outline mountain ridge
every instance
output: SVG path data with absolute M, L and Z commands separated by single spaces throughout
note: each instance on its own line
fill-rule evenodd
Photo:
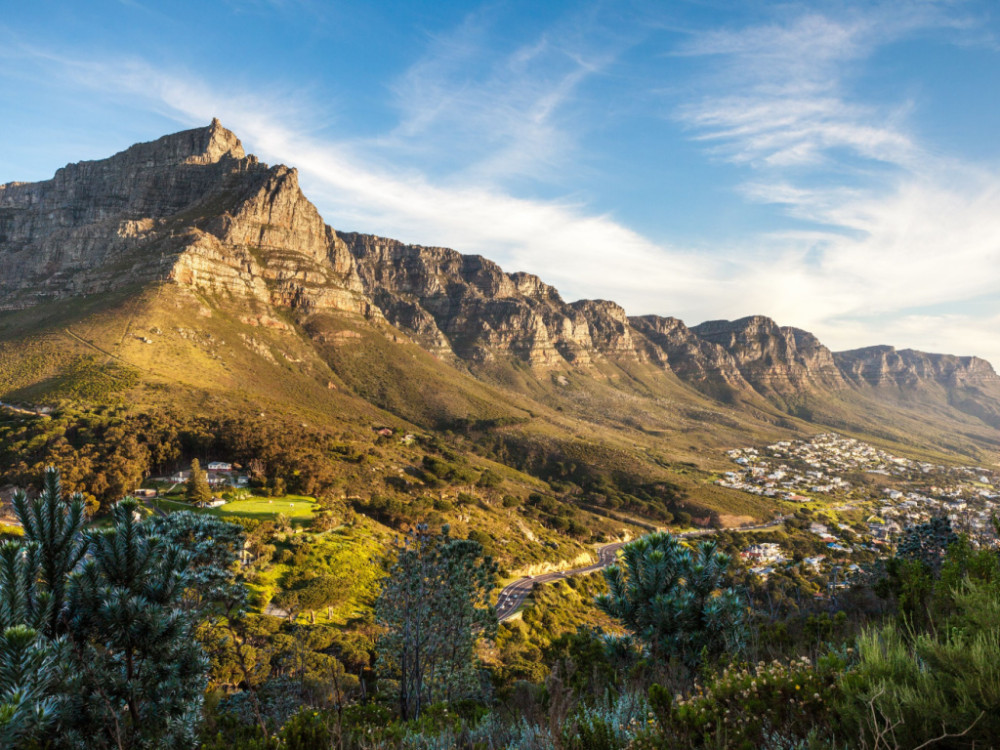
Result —
M 735 418 L 777 423 L 789 416 L 828 425 L 871 430 L 886 422 L 933 425 L 940 418 L 991 444 L 1000 425 L 1000 379 L 986 360 L 875 347 L 833 353 L 811 333 L 756 315 L 733 321 L 708 321 L 689 327 L 677 318 L 655 315 L 628 316 L 622 306 L 607 300 L 564 301 L 558 290 L 531 273 L 508 273 L 488 258 L 366 234 L 334 231 L 300 189 L 295 168 L 267 165 L 245 152 L 237 136 L 215 120 L 209 125 L 138 144 L 106 159 L 65 166 L 49 181 L 0 186 L 0 311 L 27 310 L 41 304 L 168 284 L 206 316 L 224 313 L 252 328 L 237 334 L 256 355 L 281 363 L 277 350 L 260 342 L 262 327 L 302 339 L 292 360 L 337 388 L 345 387 L 410 419 L 440 412 L 419 407 L 413 391 L 403 398 L 406 352 L 392 348 L 414 343 L 442 364 L 428 364 L 427 377 L 463 393 L 454 403 L 484 403 L 469 380 L 455 381 L 448 368 L 604 425 L 615 408 L 622 429 L 662 430 L 685 415 L 719 409 L 718 425 Z M 399 360 L 383 374 L 371 370 Z

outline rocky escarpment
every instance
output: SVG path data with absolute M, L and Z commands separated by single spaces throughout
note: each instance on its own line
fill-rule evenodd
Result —
M 0 187 L 0 309 L 17 309 L 50 300 L 167 280 L 236 298 L 311 309 L 332 308 L 363 312 L 369 308 L 350 254 L 299 189 L 295 170 L 282 166 L 270 167 L 245 154 L 239 140 L 216 120 L 210 125 L 134 146 L 107 159 L 67 165 L 50 180 L 37 183 L 10 183 Z
M 470 362 L 486 362 L 501 354 L 510 354 L 534 366 L 545 367 L 570 364 L 583 365 L 591 363 L 596 356 L 639 357 L 624 310 L 612 302 L 588 300 L 567 304 L 553 288 L 528 273 L 505 274 L 498 265 L 480 256 L 464 255 L 449 249 L 411 245 L 371 235 L 342 233 L 341 237 L 353 254 L 365 287 L 388 319 L 432 351 L 449 354 Z
M 651 357 L 674 372 L 681 378 L 710 393 L 749 391 L 753 388 L 743 376 L 736 361 L 723 346 L 697 336 L 678 318 L 647 315 L 629 318 L 630 324 L 649 342 Z
M 977 357 L 926 353 L 910 349 L 898 350 L 890 346 L 873 346 L 860 349 L 838 352 L 833 355 L 836 362 L 845 377 L 859 384 L 878 386 L 887 385 L 903 387 L 912 387 L 921 383 L 932 382 L 947 387 L 985 386 L 1000 387 L 1000 379 L 989 362 Z
M 830 351 L 808 332 L 790 327 L 779 327 L 772 319 L 762 316 L 753 316 L 734 321 L 708 321 L 690 329 L 701 340 L 719 345 L 732 356 L 742 376 L 758 391 L 765 394 L 780 394 L 819 389 L 839 389 L 847 386 Z
M 988 362 L 977 357 L 927 353 L 909 349 L 897 350 L 890 346 L 873 346 L 859 349 L 834 353 L 834 358 L 845 377 L 857 387 L 873 389 L 884 396 L 887 391 L 909 401 L 930 401 L 939 403 L 943 400 L 952 408 L 972 416 L 1000 430 L 1000 378 Z
M 948 405 L 1000 426 L 1000 379 L 985 360 L 877 347 L 833 354 L 811 334 L 758 315 L 734 321 L 711 321 L 689 328 L 675 318 L 647 316 L 629 318 L 617 303 L 600 300 L 564 301 L 556 289 L 529 273 L 505 273 L 492 261 L 442 248 L 412 245 L 372 235 L 334 232 L 301 192 L 296 170 L 281 165 L 269 167 L 246 153 L 237 137 L 218 122 L 137 145 L 109 158 L 69 165 L 44 182 L 0 185 L 0 310 L 24 309 L 51 300 L 168 282 L 241 306 L 240 319 L 280 323 L 277 306 L 308 313 L 333 310 L 386 318 L 427 350 L 451 362 L 484 363 L 510 356 L 541 369 L 638 362 L 668 371 L 714 398 L 731 401 L 737 396 L 759 394 L 785 409 L 801 406 L 802 396 L 886 386 L 914 389 L 933 384 Z M 653 369 L 628 368 L 642 376 Z

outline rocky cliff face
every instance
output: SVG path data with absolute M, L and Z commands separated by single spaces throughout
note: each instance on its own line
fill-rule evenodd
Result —
M 762 316 L 752 316 L 735 321 L 708 321 L 690 329 L 700 339 L 720 346 L 731 355 L 743 377 L 757 390 L 763 393 L 781 393 L 812 389 L 842 389 L 846 384 L 834 361 L 832 353 L 808 332 L 788 327 L 779 327 L 772 319 Z
M 341 234 L 355 259 L 364 285 L 389 320 L 434 352 L 450 354 L 471 362 L 486 362 L 501 354 L 510 354 L 538 367 L 590 364 L 595 357 L 612 356 L 639 357 L 624 310 L 612 302 L 599 301 L 564 302 L 555 289 L 528 273 L 506 274 L 494 263 L 479 256 L 467 256 L 448 249 L 417 246 L 370 235 Z
M 100 292 L 168 279 L 200 289 L 270 304 L 364 311 L 368 306 L 350 254 L 299 189 L 295 170 L 280 166 L 270 168 L 244 152 L 238 138 L 215 121 L 207 127 L 186 131 L 132 147 L 108 159 L 68 165 L 47 182 L 0 185 L 0 310 L 28 307 L 41 301 Z
M 651 356 L 683 379 L 701 388 L 713 391 L 721 387 L 739 391 L 751 391 L 752 387 L 743 376 L 736 361 L 723 346 L 697 336 L 683 322 L 676 318 L 649 315 L 629 318 L 633 328 L 644 336 L 651 346 Z
M 1000 424 L 1000 379 L 985 360 L 877 347 L 833 354 L 811 334 L 756 315 L 736 321 L 711 321 L 689 328 L 675 318 L 647 316 L 629 318 L 617 303 L 598 300 L 564 301 L 555 289 L 527 273 L 506 274 L 490 260 L 442 248 L 415 246 L 371 235 L 334 233 L 299 189 L 296 170 L 283 166 L 269 167 L 246 153 L 236 136 L 214 120 L 211 125 L 139 144 L 104 160 L 67 165 L 46 182 L 0 185 L 0 310 L 24 308 L 51 300 L 167 281 L 257 308 L 250 317 L 277 321 L 269 307 L 286 307 L 307 313 L 335 310 L 386 318 L 426 349 L 445 359 L 478 364 L 509 355 L 538 368 L 583 367 L 606 362 L 641 362 L 659 366 L 714 397 L 728 400 L 739 394 L 760 394 L 786 406 L 801 394 L 888 385 L 910 388 L 931 383 L 945 387 L 952 406 Z M 976 394 L 988 393 L 990 405 L 984 412 Z
M 931 354 L 908 349 L 899 351 L 890 346 L 874 346 L 860 349 L 834 353 L 834 359 L 846 378 L 856 383 L 877 386 L 889 385 L 903 387 L 912 387 L 924 382 L 931 382 L 948 387 L 1000 386 L 1000 378 L 988 362 L 979 358 L 939 354 Z

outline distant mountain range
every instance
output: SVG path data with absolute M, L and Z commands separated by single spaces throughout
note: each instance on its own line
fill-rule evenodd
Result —
M 253 402 L 343 422 L 389 416 L 423 429 L 450 429 L 456 425 L 500 425 L 510 441 L 567 445 L 584 438 L 651 468 L 650 451 L 662 451 L 673 460 L 718 465 L 718 448 L 759 438 L 831 428 L 916 449 L 942 451 L 993 462 L 1000 442 L 1000 377 L 980 358 L 925 353 L 882 346 L 833 353 L 812 334 L 759 316 L 688 326 L 676 318 L 647 315 L 632 318 L 614 301 L 564 301 L 555 288 L 528 273 L 506 273 L 486 258 L 374 236 L 332 230 L 300 190 L 295 168 L 265 165 L 245 153 L 237 137 L 215 120 L 211 125 L 140 144 L 104 160 L 70 164 L 48 181 L 0 185 L 0 400 L 40 404 L 66 397 L 67 374 L 85 360 L 97 367 L 127 367 L 140 374 L 125 401 L 137 405 L 202 393 L 202 404 Z

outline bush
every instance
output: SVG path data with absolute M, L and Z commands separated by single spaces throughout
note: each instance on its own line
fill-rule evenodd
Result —
M 967 581 L 954 596 L 954 613 L 933 632 L 914 635 L 894 623 L 866 631 L 858 640 L 859 664 L 844 678 L 845 718 L 859 735 L 872 739 L 879 733 L 891 734 L 899 747 L 915 747 L 943 735 L 962 735 L 943 747 L 990 747 L 1000 735 L 1000 619 L 1000 588 L 997 584 Z
M 484 488 L 494 488 L 499 487 L 502 483 L 502 477 L 494 471 L 487 469 L 481 474 L 477 483 L 477 486 Z
M 648 703 L 644 697 L 635 693 L 625 693 L 614 698 L 606 697 L 602 704 L 595 707 L 585 706 L 581 707 L 572 721 L 563 728 L 561 745 L 568 750 L 619 750 L 630 746 L 635 735 L 644 730 L 653 722 L 653 716 Z
M 806 657 L 790 661 L 761 662 L 754 666 L 727 668 L 703 684 L 696 685 L 690 697 L 671 700 L 662 688 L 650 691 L 659 716 L 663 739 L 683 747 L 772 748 L 787 748 L 809 739 L 822 729 L 831 734 L 836 723 L 832 707 L 840 695 L 839 683 L 847 663 L 847 653 L 830 652 L 815 662 Z

